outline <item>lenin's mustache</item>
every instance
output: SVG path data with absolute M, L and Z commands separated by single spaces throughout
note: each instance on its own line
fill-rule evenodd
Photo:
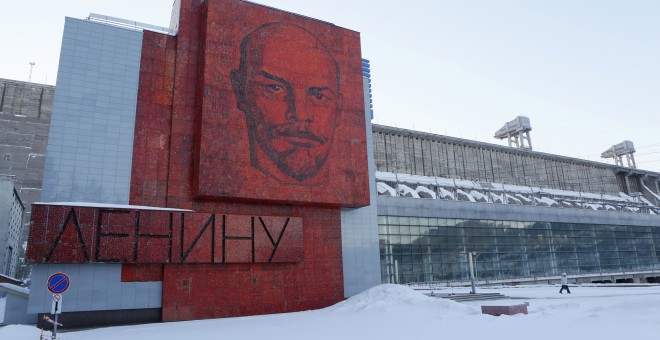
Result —
M 271 130 L 270 134 L 272 139 L 275 139 L 283 137 L 289 137 L 305 139 L 311 140 L 323 145 L 326 143 L 326 139 L 320 136 L 314 134 L 307 130 L 302 130 L 294 125 L 280 125 Z

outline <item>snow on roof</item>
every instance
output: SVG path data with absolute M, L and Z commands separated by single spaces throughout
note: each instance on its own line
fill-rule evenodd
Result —
M 15 278 L 4 274 L 0 274 L 0 278 L 1 277 L 14 281 L 19 282 L 19 280 Z
M 503 202 L 503 195 L 499 195 L 492 192 L 490 192 L 490 195 L 494 203 L 495 202 Z
M 547 197 L 543 197 L 539 198 L 538 197 L 534 197 L 535 200 L 540 203 L 543 203 L 549 206 L 559 206 L 558 202 L 554 200 Z
M 391 196 L 396 196 L 396 190 L 388 185 L 384 183 L 380 182 L 377 182 L 377 190 L 379 194 L 383 194 L 387 193 Z
M 405 185 L 401 184 L 400 184 L 398 189 L 400 190 L 402 196 L 409 196 L 415 198 L 420 198 L 417 192 L 411 188 Z
M 416 175 L 385 172 L 376 171 L 376 178 L 377 180 L 393 182 L 414 184 L 431 185 L 447 186 L 451 187 L 455 186 L 466 189 L 481 189 L 481 187 L 478 183 L 471 181 L 438 177 L 433 177 Z
M 468 193 L 476 200 L 482 200 L 488 202 L 488 197 L 485 195 L 477 191 L 473 190 L 472 190 Z
M 533 195 L 544 194 L 550 195 L 556 198 L 573 198 L 599 200 L 626 203 L 635 202 L 634 198 L 622 193 L 618 195 L 602 194 L 559 189 L 516 185 L 497 183 L 488 183 L 487 189 L 477 182 L 465 180 L 448 178 L 396 173 L 376 171 L 376 179 L 380 181 L 384 181 L 410 184 L 433 185 L 441 187 L 448 187 L 466 190 L 491 190 L 505 192 L 515 194 Z M 655 206 L 649 201 L 640 196 L 640 201 L 651 207 Z M 660 196 L 654 195 L 660 200 Z M 522 196 L 516 195 L 520 199 Z M 556 200 L 554 204 L 559 204 Z M 550 201 L 544 203 L 550 204 Z
M 584 203 L 583 205 L 592 209 L 593 210 L 599 210 L 599 208 L 602 208 L 602 205 L 593 203 Z
M 471 202 L 476 202 L 475 198 L 467 193 L 457 188 L 456 193 L 461 195 L 468 199 Z
M 434 199 L 437 197 L 435 192 L 432 190 L 426 187 L 422 186 L 417 186 L 415 189 L 415 190 L 419 195 L 421 197 L 426 198 L 430 198 L 426 196 L 429 196 Z
M 452 198 L 453 196 L 453 194 L 449 191 L 441 187 L 440 186 L 439 191 L 440 195 L 444 198 Z
M 515 197 L 522 201 L 526 202 L 527 203 L 531 203 L 532 201 L 532 200 L 520 194 L 515 194 Z
M 522 201 L 519 199 L 508 194 L 504 194 L 504 195 L 507 199 L 507 202 L 512 201 L 515 203 L 520 204 L 522 204 Z
M 173 208 L 153 207 L 147 206 L 129 205 L 113 204 L 90 202 L 36 202 L 32 205 L 48 205 L 63 206 L 86 207 L 100 208 L 119 209 L 142 210 L 156 210 L 171 211 L 192 212 L 192 210 Z
M 22 287 L 8 283 L 0 283 L 0 290 L 10 291 L 13 292 L 22 294 L 29 295 L 30 290 L 28 288 Z

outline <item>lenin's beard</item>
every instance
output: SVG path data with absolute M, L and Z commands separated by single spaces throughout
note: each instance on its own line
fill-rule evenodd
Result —
M 333 140 L 332 136 L 328 139 L 314 134 L 307 129 L 295 124 L 290 124 L 276 125 L 271 127 L 263 128 L 262 133 L 255 133 L 256 140 L 261 148 L 282 173 L 300 182 L 316 176 L 327 160 Z M 281 145 L 284 144 L 288 146 L 286 149 L 279 151 L 271 146 L 275 144 Z M 296 139 L 290 143 L 284 140 L 287 137 Z

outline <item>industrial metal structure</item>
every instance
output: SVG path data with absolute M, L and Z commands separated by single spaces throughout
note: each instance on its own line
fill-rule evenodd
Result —
M 626 156 L 627 166 L 631 168 L 636 168 L 636 165 L 634 157 L 635 150 L 633 142 L 628 140 L 622 142 L 613 146 L 602 153 L 601 156 L 603 158 L 612 158 L 615 160 L 615 164 L 619 166 L 624 166 L 623 161 L 623 157 Z
M 529 118 L 524 116 L 518 116 L 513 120 L 506 123 L 503 127 L 496 131 L 494 137 L 500 139 L 507 139 L 509 147 L 523 148 L 532 149 L 530 133 L 531 129 L 531 124 Z

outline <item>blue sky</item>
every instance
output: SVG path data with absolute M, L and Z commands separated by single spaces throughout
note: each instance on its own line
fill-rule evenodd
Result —
M 501 0 L 497 1 L 351 0 L 318 1 L 314 0 L 256 0 L 255 2 L 327 21 L 361 33 L 363 57 L 371 60 L 375 122 L 382 124 L 501 144 L 492 134 L 504 124 L 518 115 L 530 116 L 533 129 L 531 133 L 534 150 L 606 162 L 599 154 L 609 147 L 624 140 L 632 140 L 637 148 L 636 158 L 639 168 L 660 171 L 660 27 L 660 1 L 647 0 L 625 1 L 573 0 L 543 1 Z M 32 80 L 36 82 L 54 84 L 64 16 L 83 18 L 92 12 L 163 26 L 168 26 L 172 0 L 66 0 L 54 1 L 38 0 L 6 3 L 0 15 L 0 26 L 4 39 L 0 77 L 27 81 L 30 61 L 35 61 Z

